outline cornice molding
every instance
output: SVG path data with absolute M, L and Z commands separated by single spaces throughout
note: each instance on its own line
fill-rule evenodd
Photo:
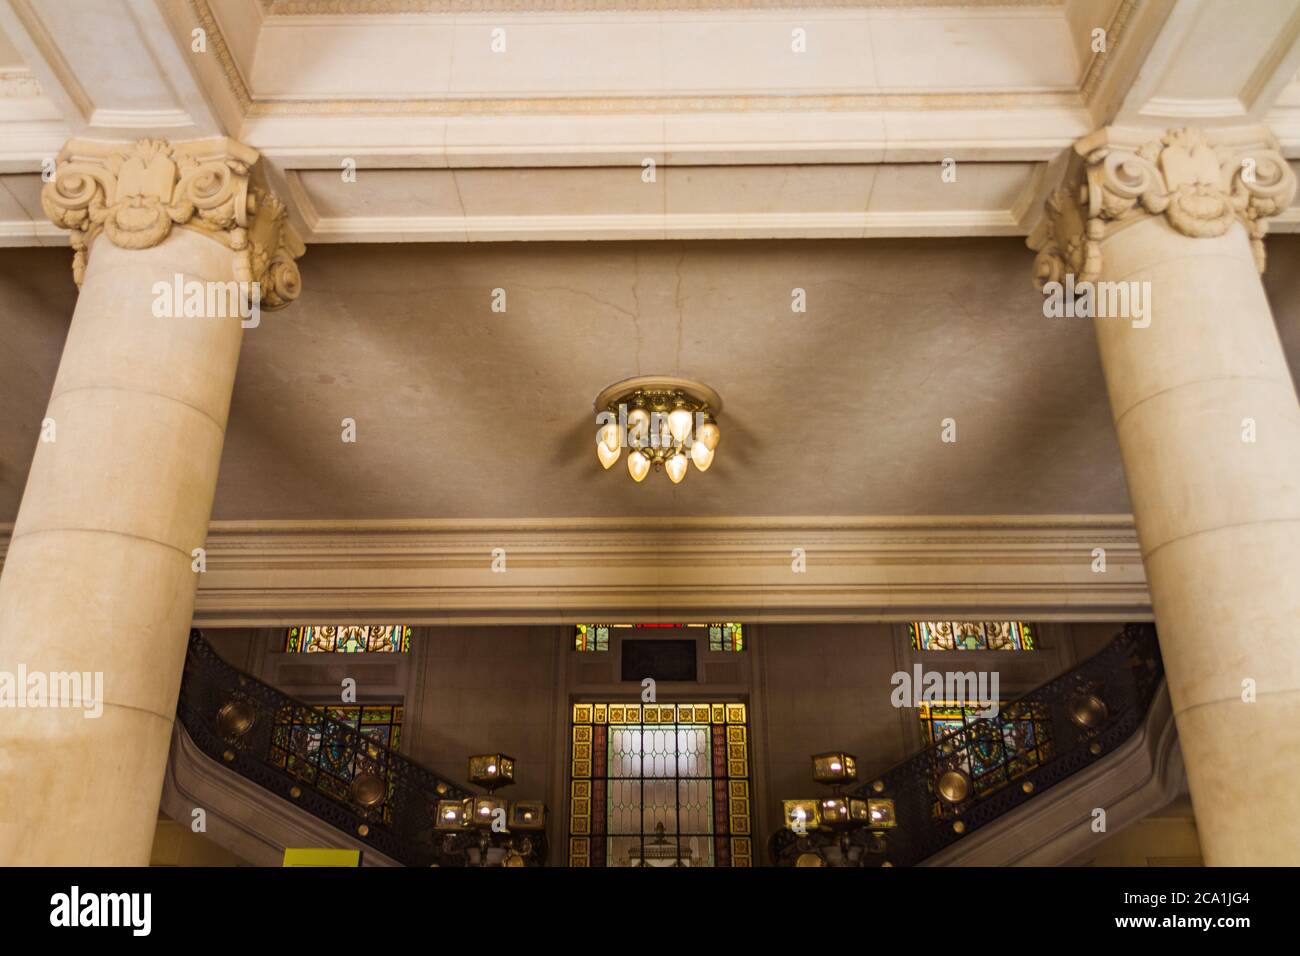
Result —
M 1046 217 L 1028 241 L 1037 252 L 1034 277 L 1040 286 L 1073 274 L 1077 281 L 1092 281 L 1101 273 L 1103 241 L 1117 231 L 1151 216 L 1163 216 L 1171 227 L 1189 238 L 1222 236 L 1234 222 L 1240 222 L 1248 232 L 1258 268 L 1265 271 L 1264 239 L 1268 219 L 1282 214 L 1295 198 L 1296 179 L 1272 134 L 1262 127 L 1244 127 L 1215 132 L 1192 128 L 1157 131 L 1109 127 L 1076 142 L 1063 182 L 1046 200 Z
M 1112 59 L 1121 47 L 1129 25 L 1142 0 L 1122 0 L 1105 29 L 1107 43 L 1104 50 L 1093 54 L 1084 73 L 1079 93 L 1085 103 L 1092 105 L 1102 84 L 1108 73 Z
M 1073 109 L 1085 105 L 1079 91 L 887 93 L 876 94 L 616 96 L 508 97 L 458 97 L 294 99 L 258 99 L 231 50 L 208 0 L 188 0 L 192 13 L 206 33 L 226 84 L 245 119 L 278 116 L 415 116 L 593 114 L 597 115 L 777 111 L 823 111 Z M 611 0 L 555 0 L 538 4 L 527 0 L 482 0 L 482 10 L 479 0 L 396 0 L 378 4 L 360 0 L 311 0 L 304 2 L 273 3 L 265 8 L 269 16 L 420 14 L 494 12 L 511 13 L 582 12 L 589 1 L 593 10 L 649 11 L 827 9 L 881 7 L 899 9 L 919 6 L 915 1 L 889 0 L 863 3 L 844 0 L 760 0 L 756 3 L 705 2 L 697 5 L 679 0 L 632 0 L 634 7 Z M 1017 0 L 994 5 L 943 0 L 923 0 L 919 5 L 929 8 L 1053 8 L 1060 3 Z M 1107 70 L 1109 53 L 1091 60 L 1084 82 L 1099 83 Z M 1109 49 L 1113 54 L 1122 39 L 1122 29 L 1112 37 Z
M 306 248 L 288 220 L 286 207 L 275 195 L 250 180 L 259 153 L 227 137 L 185 142 L 143 139 L 131 144 L 70 140 L 59 155 L 55 178 L 43 186 L 40 203 L 55 225 L 71 230 L 74 278 L 79 286 L 83 280 L 90 246 L 100 234 L 122 249 L 143 249 L 159 245 L 175 226 L 187 227 L 224 243 L 234 252 L 234 277 L 241 283 L 259 283 L 263 309 L 281 308 L 297 297 L 302 284 L 295 260 Z
M 640 520 L 592 519 L 213 522 L 206 545 L 207 570 L 200 581 L 194 622 L 208 626 L 279 626 L 341 614 L 380 623 L 438 624 L 561 623 L 627 615 L 649 620 L 674 618 L 686 613 L 773 622 L 904 621 L 917 614 L 1026 615 L 1035 620 L 1148 620 L 1152 614 L 1132 517 L 1114 516 L 843 517 Z M 1095 548 L 1105 548 L 1106 572 L 1092 571 Z M 504 549 L 506 571 L 493 572 L 493 549 Z M 793 570 L 795 548 L 803 549 L 804 572 Z M 0 548 L 6 543 L 10 527 L 0 528 Z
M 905 621 L 918 614 L 1027 616 L 1035 620 L 1148 620 L 1152 617 L 1135 527 L 1128 515 L 1064 516 L 706 518 L 659 520 L 578 519 L 212 522 L 206 546 L 207 569 L 200 581 L 194 620 L 200 626 L 281 626 L 339 614 L 385 624 L 555 624 L 628 615 L 647 620 L 676 618 L 685 613 L 772 622 Z M 1093 572 L 1095 548 L 1105 548 L 1106 572 Z M 504 549 L 505 572 L 493 572 L 494 549 Z M 795 548 L 803 549 L 804 572 L 794 571 Z M 0 548 L 8 539 L 9 527 L 0 527 Z

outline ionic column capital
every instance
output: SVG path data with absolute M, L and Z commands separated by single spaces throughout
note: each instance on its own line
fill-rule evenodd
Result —
M 1248 232 L 1259 271 L 1265 267 L 1264 239 L 1268 219 L 1290 206 L 1296 192 L 1296 179 L 1269 130 L 1259 127 L 1243 127 L 1210 132 L 1192 127 L 1159 131 L 1110 127 L 1086 136 L 1074 144 L 1063 182 L 1046 200 L 1046 216 L 1027 241 L 1037 252 L 1034 277 L 1040 286 L 1073 273 L 1078 281 L 1094 280 L 1102 270 L 1102 241 L 1114 232 L 1149 216 L 1163 216 L 1171 227 L 1189 238 L 1222 236 L 1234 222 L 1241 222 Z
M 283 203 L 255 179 L 254 170 L 259 157 L 258 151 L 228 138 L 174 142 L 145 139 L 129 144 L 73 139 L 60 151 L 55 177 L 42 188 L 41 199 L 44 211 L 55 224 L 71 230 L 74 280 L 81 285 L 91 244 L 101 235 L 123 249 L 145 249 L 161 244 L 175 226 L 196 230 L 230 247 L 234 255 L 233 274 L 239 283 L 258 283 L 262 308 L 275 309 L 297 298 L 302 284 L 295 260 L 306 248 L 290 223 Z

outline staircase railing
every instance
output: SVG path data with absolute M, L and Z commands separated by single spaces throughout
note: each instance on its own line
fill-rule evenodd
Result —
M 435 828 L 439 800 L 463 800 L 476 794 L 396 752 L 381 739 L 338 718 L 331 707 L 314 706 L 291 697 L 225 663 L 197 629 L 191 632 L 177 715 L 193 742 L 207 755 L 242 776 L 401 863 L 412 866 L 465 865 L 478 844 L 469 833 L 440 831 Z M 526 865 L 541 865 L 545 856 L 545 838 L 541 832 L 520 836 L 514 847 Z
M 780 866 L 833 858 L 837 864 L 914 866 L 1111 753 L 1142 726 L 1164 673 L 1153 624 L 1130 624 L 1100 652 L 1069 671 L 1000 708 L 995 717 L 975 721 L 942 738 L 874 777 L 849 795 L 860 799 L 892 799 L 895 825 L 887 829 L 859 829 L 850 834 L 833 834 L 813 829 L 801 835 L 785 828 L 772 835 L 769 847 L 772 859 Z

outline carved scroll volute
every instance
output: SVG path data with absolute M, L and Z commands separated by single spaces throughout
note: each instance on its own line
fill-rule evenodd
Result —
M 1266 255 L 1263 240 L 1267 232 L 1267 220 L 1288 208 L 1296 197 L 1297 179 L 1289 164 L 1279 151 L 1270 149 L 1242 150 L 1232 155 L 1220 166 L 1223 177 L 1228 184 L 1233 205 L 1248 231 L 1256 264 L 1261 273 L 1266 269 Z
M 1101 241 L 1113 232 L 1149 216 L 1163 215 L 1172 228 L 1193 238 L 1223 236 L 1237 220 L 1247 229 L 1257 266 L 1263 271 L 1266 220 L 1289 206 L 1296 193 L 1296 178 L 1266 130 L 1233 130 L 1233 143 L 1216 142 L 1200 129 L 1176 129 L 1146 141 L 1124 141 L 1105 129 L 1078 141 L 1063 185 L 1046 200 L 1046 222 L 1030 240 L 1039 253 L 1035 263 L 1035 279 L 1039 286 L 1073 272 L 1077 281 L 1094 280 L 1101 270 Z M 1243 148 L 1243 136 L 1256 140 Z
M 301 291 L 301 277 L 295 260 L 305 253 L 305 246 L 289 221 L 287 209 L 275 195 L 260 188 L 256 188 L 249 194 L 248 209 L 253 218 L 252 225 L 246 235 L 246 246 L 236 246 L 236 278 L 240 281 L 258 281 L 263 309 L 279 309 L 297 298 Z
M 91 242 L 101 233 L 120 248 L 146 249 L 163 242 L 174 226 L 196 230 L 228 245 L 235 254 L 233 269 L 236 281 L 259 284 L 263 308 L 279 308 L 298 296 L 301 280 L 294 260 L 306 250 L 290 224 L 283 204 L 266 190 L 249 182 L 258 152 L 232 140 L 219 138 L 179 143 L 145 139 L 129 145 L 72 140 L 61 153 L 55 179 L 45 185 L 41 194 L 42 207 L 53 222 L 71 231 L 74 279 L 81 285 Z

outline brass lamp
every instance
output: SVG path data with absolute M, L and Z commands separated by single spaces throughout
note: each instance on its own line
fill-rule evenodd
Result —
M 514 758 L 502 754 L 473 755 L 469 759 L 468 776 L 471 782 L 493 792 L 500 787 L 514 783 Z
M 517 866 L 540 865 L 545 857 L 547 810 L 543 802 L 536 800 L 510 801 L 496 794 L 498 790 L 514 783 L 515 759 L 499 752 L 468 757 L 468 778 L 487 792 L 460 800 L 442 799 L 436 800 L 434 828 L 441 833 L 436 843 L 438 865 Z M 439 792 L 445 794 L 448 789 L 444 786 Z
M 842 785 L 857 781 L 857 762 L 855 756 L 841 752 L 813 755 L 813 775 L 816 782 L 829 785 Z
M 510 805 L 509 825 L 512 830 L 543 830 L 545 826 L 546 811 L 545 804 L 540 801 L 516 801 Z
M 488 795 L 486 796 L 477 796 L 471 799 L 470 820 L 472 825 L 480 827 L 491 827 L 498 818 L 497 812 L 500 811 L 501 815 L 500 819 L 504 820 L 508 804 L 504 798 Z
M 783 800 L 783 814 L 786 827 L 796 832 L 804 831 L 818 827 L 821 823 L 818 800 L 808 799 Z
M 889 798 L 874 798 L 866 801 L 868 825 L 873 830 L 891 829 L 897 826 L 894 800 Z
M 436 819 L 435 828 L 441 830 L 454 830 L 464 828 L 468 822 L 470 800 L 438 800 L 436 807 Z
M 796 866 L 861 866 L 867 852 L 884 853 L 884 832 L 896 826 L 894 800 L 883 797 L 864 798 L 844 793 L 845 785 L 857 782 L 857 760 L 853 755 L 839 751 L 812 756 L 814 781 L 831 787 L 831 794 L 815 799 L 783 800 L 783 826 L 801 838 L 793 845 L 799 853 Z M 879 793 L 884 785 L 877 784 L 873 789 Z M 838 856 L 826 854 L 838 848 Z

